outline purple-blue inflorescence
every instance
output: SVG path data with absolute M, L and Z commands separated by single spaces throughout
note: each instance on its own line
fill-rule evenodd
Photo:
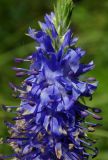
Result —
M 82 75 L 87 72 L 94 68 L 93 62 L 86 64 L 80 62 L 81 58 L 85 55 L 85 51 L 78 47 L 76 47 L 76 43 L 78 39 L 73 37 L 73 34 L 71 30 L 68 30 L 61 38 L 58 33 L 55 27 L 54 22 L 55 15 L 52 12 L 51 15 L 45 15 L 45 23 L 39 22 L 41 29 L 39 32 L 34 29 L 29 28 L 28 35 L 32 38 L 37 42 L 36 51 L 30 56 L 24 59 L 17 58 L 16 62 L 30 61 L 31 63 L 29 69 L 18 68 L 14 67 L 17 76 L 20 77 L 27 75 L 29 76 L 25 79 L 20 87 L 10 83 L 11 88 L 18 93 L 17 97 L 21 98 L 21 105 L 16 109 L 17 113 L 17 117 L 12 120 L 16 122 L 14 124 L 6 121 L 6 125 L 10 128 L 10 138 L 7 139 L 7 141 L 14 150 L 14 154 L 12 156 L 17 160 L 83 160 L 87 160 L 91 157 L 95 157 L 97 154 L 97 148 L 91 146 L 96 142 L 87 136 L 87 132 L 93 132 L 95 127 L 99 125 L 86 121 L 86 117 L 91 116 L 96 119 L 100 121 L 101 117 L 95 113 L 100 113 L 100 109 L 96 108 L 91 108 L 87 106 L 84 102 L 84 97 L 88 97 L 91 99 L 92 95 L 97 87 L 97 83 L 95 78 L 90 78 L 83 80 Z M 9 110 L 14 109 L 14 106 L 7 107 L 3 106 L 4 109 Z

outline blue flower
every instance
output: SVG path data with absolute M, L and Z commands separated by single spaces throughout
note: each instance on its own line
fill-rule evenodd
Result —
M 12 120 L 16 122 L 13 124 L 6 122 L 6 124 L 10 129 L 10 138 L 7 139 L 7 141 L 14 150 L 14 154 L 12 156 L 17 159 L 24 160 L 57 160 L 55 159 L 64 160 L 87 160 L 90 156 L 95 157 L 97 154 L 97 148 L 93 148 L 94 141 L 87 136 L 87 132 L 93 132 L 95 127 L 99 125 L 85 121 L 86 117 L 91 116 L 96 119 L 100 121 L 101 117 L 95 113 L 101 112 L 98 108 L 91 108 L 85 105 L 84 101 L 84 97 L 87 97 L 91 99 L 92 95 L 97 87 L 97 81 L 93 78 L 88 78 L 87 80 L 83 80 L 82 75 L 95 67 L 93 62 L 86 64 L 81 63 L 81 58 L 85 55 L 85 51 L 78 47 L 76 47 L 76 43 L 79 38 L 73 37 L 72 30 L 68 30 L 61 38 L 58 34 L 54 24 L 55 15 L 52 12 L 51 15 L 45 15 L 45 23 L 39 22 L 41 29 L 39 32 L 34 29 L 29 28 L 28 35 L 37 42 L 36 51 L 32 55 L 24 59 L 17 58 L 16 62 L 30 61 L 31 63 L 29 69 L 18 68 L 14 67 L 13 69 L 16 71 L 16 75 L 20 77 L 27 75 L 28 77 L 24 80 L 22 85 L 19 87 L 11 83 L 10 82 L 10 86 L 21 100 L 20 106 L 16 110 L 18 116 Z M 3 106 L 5 110 L 11 110 L 15 108 L 14 106 L 7 107 Z

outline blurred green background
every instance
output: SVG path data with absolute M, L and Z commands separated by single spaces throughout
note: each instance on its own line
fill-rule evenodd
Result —
M 85 60 L 87 62 L 93 59 L 96 65 L 94 71 L 89 72 L 88 76 L 95 76 L 99 82 L 99 86 L 94 96 L 93 101 L 89 102 L 90 106 L 100 107 L 103 110 L 102 115 L 104 118 L 102 122 L 103 126 L 96 131 L 93 135 L 93 138 L 97 139 L 97 146 L 100 150 L 100 153 L 96 160 L 108 160 L 108 95 L 108 36 L 108 0 L 98 1 L 100 0 L 82 0 L 76 1 L 76 6 L 73 13 L 72 26 L 72 30 L 74 31 L 74 35 L 78 36 L 79 40 L 78 45 L 85 49 L 87 53 Z M 13 105 L 18 104 L 18 100 L 14 100 L 11 96 L 12 92 L 8 85 L 10 81 L 15 83 L 20 84 L 21 80 L 16 79 L 14 72 L 10 69 L 15 65 L 14 61 L 13 61 L 15 57 L 23 57 L 28 55 L 35 50 L 33 41 L 25 35 L 29 26 L 33 27 L 38 29 L 37 20 L 43 20 L 44 13 L 50 13 L 53 7 L 51 0 L 25 0 L 21 1 L 17 0 L 0 0 L 0 91 L 1 89 L 0 98 L 0 104 Z M 6 113 L 0 109 L 0 136 L 6 137 L 8 134 L 7 129 L 2 122 L 7 119 L 10 119 L 13 115 L 9 113 Z M 0 145 L 0 153 L 7 154 L 11 152 L 11 148 L 5 145 Z

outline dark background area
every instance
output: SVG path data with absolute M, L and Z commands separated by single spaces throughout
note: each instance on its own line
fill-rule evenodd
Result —
M 97 146 L 100 150 L 100 153 L 96 160 L 108 160 L 108 0 L 98 1 L 100 0 L 74 0 L 76 6 L 73 13 L 72 24 L 72 29 L 75 35 L 79 37 L 78 45 L 87 51 L 87 54 L 84 60 L 88 62 L 93 59 L 96 65 L 95 69 L 86 75 L 97 77 L 96 78 L 99 82 L 99 86 L 94 96 L 93 101 L 86 102 L 91 106 L 99 107 L 103 110 L 102 115 L 104 118 L 102 122 L 103 126 L 96 131 L 93 135 L 93 138 L 97 139 Z M 18 84 L 22 81 L 15 77 L 14 72 L 10 69 L 15 65 L 14 61 L 13 61 L 15 57 L 23 57 L 28 55 L 35 50 L 34 43 L 31 39 L 26 36 L 25 35 L 29 26 L 39 29 L 37 21 L 39 20 L 43 20 L 45 13 L 50 13 L 53 8 L 54 1 L 48 0 L 22 0 L 24 1 L 16 0 L 0 0 L 0 104 L 15 105 L 19 103 L 19 101 L 12 98 L 11 96 L 12 92 L 8 85 L 10 81 Z M 8 134 L 7 129 L 3 123 L 4 120 L 9 119 L 15 115 L 9 114 L 11 113 L 6 113 L 0 109 L 0 137 L 6 137 Z M 6 145 L 0 145 L 0 153 L 8 154 L 11 153 L 11 148 Z

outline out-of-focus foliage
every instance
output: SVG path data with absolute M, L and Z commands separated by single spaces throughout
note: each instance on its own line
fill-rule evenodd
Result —
M 74 35 L 77 35 L 79 38 L 79 45 L 85 49 L 88 53 L 84 61 L 88 61 L 92 59 L 94 60 L 96 65 L 95 70 L 89 73 L 89 75 L 96 77 L 99 82 L 99 86 L 97 92 L 94 96 L 93 101 L 86 101 L 92 106 L 96 106 L 102 108 L 103 112 L 102 114 L 104 118 L 102 122 L 103 126 L 96 131 L 95 135 L 92 136 L 97 140 L 97 145 L 100 149 L 100 153 L 96 160 L 108 160 L 108 117 L 107 119 L 108 111 L 108 100 L 107 96 L 108 92 L 108 59 L 108 16 L 108 0 L 98 1 L 100 0 L 75 0 L 76 6 L 73 13 L 72 26 L 72 30 L 74 31 Z M 1 90 L 0 97 L 0 104 L 4 103 L 10 105 L 18 104 L 18 100 L 14 100 L 11 96 L 11 91 L 8 86 L 9 81 L 15 82 L 15 83 L 19 84 L 21 80 L 16 79 L 14 73 L 11 69 L 14 65 L 13 59 L 16 57 L 23 57 L 35 50 L 33 42 L 28 37 L 23 34 L 27 32 L 27 28 L 30 26 L 34 27 L 38 29 L 37 20 L 42 20 L 45 13 L 51 11 L 53 6 L 51 2 L 55 2 L 55 0 L 49 1 L 51 0 L 35 0 L 37 1 L 31 0 L 25 0 L 21 1 L 15 0 L 0 0 L 0 78 L 0 86 Z M 5 113 L 0 108 L 0 123 L 1 121 L 0 130 L 0 136 L 6 137 L 8 135 L 7 130 L 3 123 L 3 120 L 10 119 L 13 115 Z M 0 145 L 0 153 L 4 153 L 6 154 L 10 153 L 10 148 L 5 145 Z

